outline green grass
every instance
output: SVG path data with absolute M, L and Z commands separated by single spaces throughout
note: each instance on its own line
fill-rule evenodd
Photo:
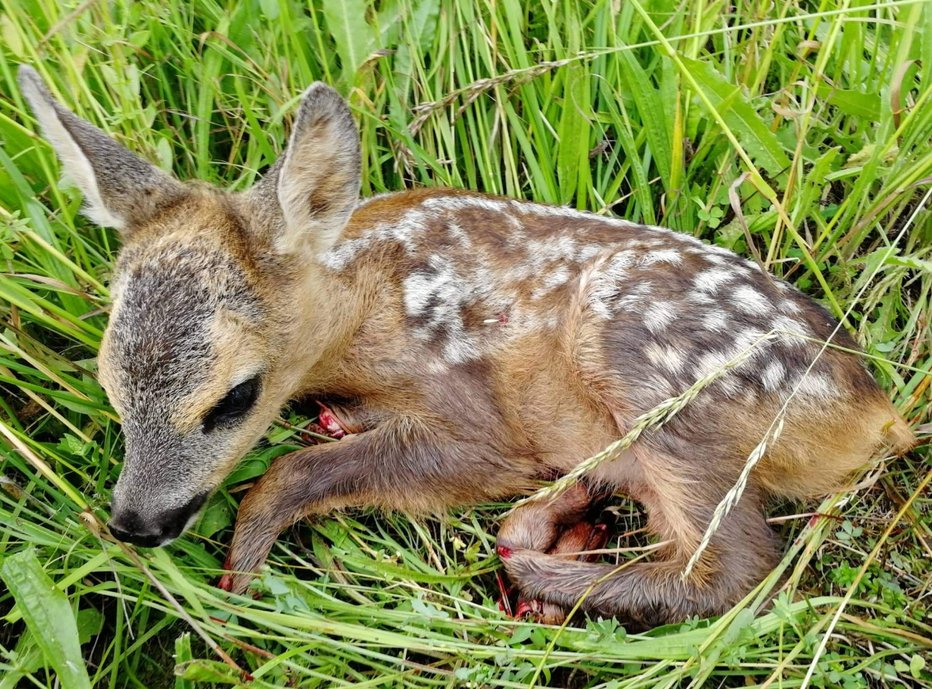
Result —
M 118 422 L 94 376 L 97 346 L 106 321 L 108 277 L 117 238 L 79 217 L 80 196 L 58 183 L 58 166 L 14 84 L 17 63 L 31 63 L 75 111 L 179 176 L 245 189 L 280 152 L 297 96 L 313 79 L 324 79 L 350 98 L 364 141 L 365 194 L 419 185 L 465 187 L 574 206 L 672 227 L 758 258 L 844 317 L 897 406 L 917 428 L 930 420 L 932 218 L 927 201 L 932 175 L 932 2 L 592 1 L 319 0 L 306 5 L 288 0 L 112 2 L 0 0 L 0 509 L 0 687 L 196 687 L 237 683 L 241 677 L 211 646 L 256 678 L 251 686 L 473 687 L 932 687 L 932 508 L 928 435 L 912 455 L 877 466 L 857 488 L 818 505 L 778 505 L 772 514 L 790 549 L 779 570 L 743 605 L 721 618 L 628 635 L 612 620 L 559 629 L 505 619 L 496 608 L 494 532 L 507 506 L 488 505 L 427 521 L 356 512 L 301 526 L 282 537 L 261 585 L 269 594 L 259 600 L 232 597 L 214 588 L 242 486 L 300 441 L 288 426 L 277 425 L 213 500 L 194 532 L 165 550 L 133 553 L 99 535 L 122 452 Z M 620 501 L 619 523 L 637 526 L 637 507 Z M 757 609 L 766 592 L 776 592 L 774 605 Z

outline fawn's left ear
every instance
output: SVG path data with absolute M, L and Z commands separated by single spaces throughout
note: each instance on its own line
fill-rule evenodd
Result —
M 152 216 L 162 207 L 183 195 L 186 188 L 171 176 L 129 151 L 96 127 L 78 117 L 53 98 L 38 73 L 29 66 L 21 65 L 18 71 L 18 79 L 21 90 L 36 116 L 44 136 L 57 153 L 66 176 L 76 184 L 85 196 L 86 204 L 83 212 L 95 223 L 119 229 L 124 237 L 131 233 L 133 226 Z
M 275 248 L 282 253 L 308 252 L 319 257 L 338 240 L 358 201 L 361 181 L 361 157 L 359 135 L 348 106 L 336 91 L 320 82 L 315 82 L 304 92 L 285 154 L 250 193 L 253 199 L 266 203 L 272 202 L 271 185 L 275 184 L 274 196 L 281 211 L 284 226 L 275 238 Z

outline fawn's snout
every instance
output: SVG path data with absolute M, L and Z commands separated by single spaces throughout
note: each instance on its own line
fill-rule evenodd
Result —
M 164 545 L 178 537 L 195 517 L 209 495 L 206 491 L 195 496 L 183 505 L 150 513 L 143 512 L 131 506 L 113 505 L 112 517 L 108 525 L 112 535 L 121 541 L 144 547 L 156 547 Z

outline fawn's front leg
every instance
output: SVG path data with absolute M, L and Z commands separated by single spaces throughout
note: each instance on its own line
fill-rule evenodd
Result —
M 236 592 L 244 591 L 254 574 L 263 563 L 281 531 L 303 517 L 343 507 L 369 505 L 409 512 L 422 512 L 498 498 L 517 492 L 528 484 L 530 468 L 525 463 L 506 460 L 488 440 L 456 438 L 414 417 L 396 417 L 371 430 L 349 436 L 338 442 L 315 446 L 279 458 L 243 499 L 239 510 L 233 540 L 226 565 L 229 572 L 220 582 L 222 588 Z

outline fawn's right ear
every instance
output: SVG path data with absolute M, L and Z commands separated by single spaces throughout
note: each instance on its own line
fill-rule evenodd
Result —
M 29 103 L 39 123 L 44 136 L 56 152 L 61 162 L 65 175 L 76 184 L 85 196 L 86 205 L 83 211 L 94 223 L 118 229 L 125 235 L 131 231 L 133 226 L 153 215 L 163 206 L 182 195 L 185 190 L 183 185 L 166 173 L 132 153 L 100 130 L 77 116 L 53 98 L 37 72 L 29 66 L 21 65 L 17 71 L 21 91 Z
M 247 194 L 255 208 L 267 211 L 273 207 L 280 212 L 282 223 L 275 230 L 272 238 L 276 251 L 286 254 L 322 255 L 337 241 L 358 202 L 361 180 L 361 156 L 359 134 L 348 105 L 335 90 L 320 82 L 315 82 L 305 91 L 300 103 L 286 150 L 282 156 L 266 174 Z

